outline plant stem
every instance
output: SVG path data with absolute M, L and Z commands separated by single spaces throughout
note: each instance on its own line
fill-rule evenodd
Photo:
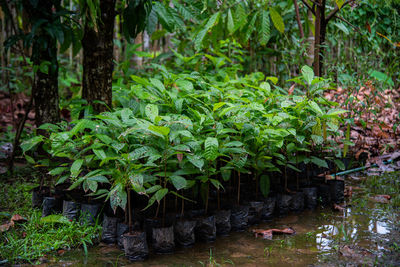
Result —
M 237 203 L 239 206 L 240 202 L 240 198 L 241 184 L 241 178 L 240 171 L 238 171 L 238 186 L 237 199 Z
M 129 222 L 128 224 L 129 226 L 129 233 L 132 234 L 133 232 L 133 228 L 132 217 L 131 202 L 130 189 L 128 186 L 127 190 L 128 200 L 127 207 L 128 205 Z
M 287 190 L 287 167 L 285 163 L 284 172 L 284 188 L 286 192 Z
M 205 213 L 206 215 L 208 211 L 209 197 L 209 182 L 207 182 L 207 187 L 206 200 L 205 209 Z
M 258 199 L 259 187 L 259 178 L 260 176 L 258 171 L 257 170 L 256 179 L 256 188 L 255 192 L 256 190 L 255 195 L 256 199 Z
M 184 214 L 184 199 L 182 198 L 181 212 L 181 218 L 183 218 Z
M 217 207 L 219 211 L 220 209 L 220 190 L 218 187 L 217 192 Z

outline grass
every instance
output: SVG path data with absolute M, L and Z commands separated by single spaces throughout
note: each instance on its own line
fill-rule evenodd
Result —
M 6 262 L 7 264 L 28 263 L 35 264 L 41 262 L 37 259 L 45 258 L 61 249 L 65 250 L 73 248 L 82 248 L 86 254 L 88 246 L 92 245 L 99 240 L 101 230 L 101 226 L 96 223 L 95 225 L 83 224 L 75 221 L 70 222 L 65 218 L 60 215 L 53 215 L 44 219 L 41 216 L 41 210 L 31 208 L 31 190 L 37 184 L 20 179 L 12 183 L 0 183 L 0 223 L 4 223 L 14 214 L 19 214 L 28 220 L 27 221 L 16 225 L 7 231 L 0 233 L 0 262 Z

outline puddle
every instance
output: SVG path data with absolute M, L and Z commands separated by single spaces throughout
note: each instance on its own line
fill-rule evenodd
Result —
M 276 218 L 272 221 L 254 226 L 244 232 L 232 233 L 226 237 L 218 237 L 215 243 L 197 243 L 191 248 L 177 248 L 175 253 L 171 255 L 151 255 L 147 261 L 139 263 L 130 263 L 124 256 L 123 252 L 115 246 L 102 245 L 89 249 L 87 258 L 81 250 L 74 250 L 66 253 L 56 262 L 61 266 L 73 265 L 102 266 L 225 266 L 233 265 L 240 266 L 332 266 L 345 265 L 349 263 L 357 265 L 374 265 L 382 254 L 390 249 L 390 243 L 388 237 L 395 235 L 399 241 L 399 231 L 393 228 L 400 216 L 385 204 L 374 203 L 366 200 L 360 193 L 356 193 L 343 211 L 339 212 L 328 209 L 319 209 L 315 211 L 305 211 L 299 214 L 291 214 L 282 218 Z M 296 235 L 286 236 L 274 236 L 272 240 L 265 240 L 255 237 L 251 229 L 285 228 L 290 227 L 296 230 Z

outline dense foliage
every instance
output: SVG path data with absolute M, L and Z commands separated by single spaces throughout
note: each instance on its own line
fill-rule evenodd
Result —
M 110 203 L 113 210 L 126 210 L 131 194 L 145 201 L 140 210 L 155 212 L 154 217 L 166 216 L 167 200 L 181 201 L 182 214 L 186 202 L 202 205 L 206 212 L 212 208 L 209 199 L 216 200 L 220 209 L 220 197 L 235 195 L 237 204 L 241 203 L 241 184 L 249 185 L 256 197 L 268 195 L 274 182 L 282 192 L 298 187 L 301 180 L 309 182 L 310 176 L 327 171 L 334 172 L 345 169 L 344 161 L 350 151 L 352 126 L 367 128 L 369 121 L 362 116 L 364 112 L 377 113 L 371 102 L 388 90 L 395 92 L 399 85 L 399 18 L 400 3 L 396 1 L 344 1 L 306 0 L 296 1 L 228 0 L 224 1 L 196 0 L 151 1 L 147 0 L 35 1 L 1 1 L 1 76 L 0 95 L 10 101 L 0 110 L 8 115 L 0 141 L 0 156 L 8 166 L 4 181 L 9 182 L 16 159 L 36 170 L 35 184 L 60 186 L 80 192 L 84 197 Z M 30 220 L 23 230 L 39 249 L 32 254 L 26 249 L 28 239 L 19 238 L 22 231 L 1 233 L 1 243 L 6 245 L 1 257 L 21 261 L 36 259 L 52 249 L 79 246 L 85 247 L 98 237 L 99 227 L 61 221 L 42 222 L 37 211 L 9 206 L 7 212 L 15 209 Z M 341 87 L 345 99 L 341 106 L 324 92 Z M 359 93 L 365 84 L 375 95 L 360 100 Z M 391 97 L 382 109 L 394 104 Z M 390 125 L 396 135 L 398 124 Z M 3 151 L 5 143 L 13 152 Z M 42 246 L 39 236 L 47 236 Z M 62 240 L 50 246 L 51 239 Z M 375 123 L 380 128 L 390 126 L 380 123 Z

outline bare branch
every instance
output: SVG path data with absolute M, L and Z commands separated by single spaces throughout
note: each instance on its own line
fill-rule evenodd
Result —
M 301 0 L 302 3 L 315 15 L 315 10 L 305 1 L 307 0 Z
M 362 34 L 359 28 L 359 27 L 356 26 L 352 24 L 348 21 L 342 17 L 341 17 L 337 15 L 334 17 L 337 18 L 342 21 L 349 25 L 350 26 L 359 33 Z

